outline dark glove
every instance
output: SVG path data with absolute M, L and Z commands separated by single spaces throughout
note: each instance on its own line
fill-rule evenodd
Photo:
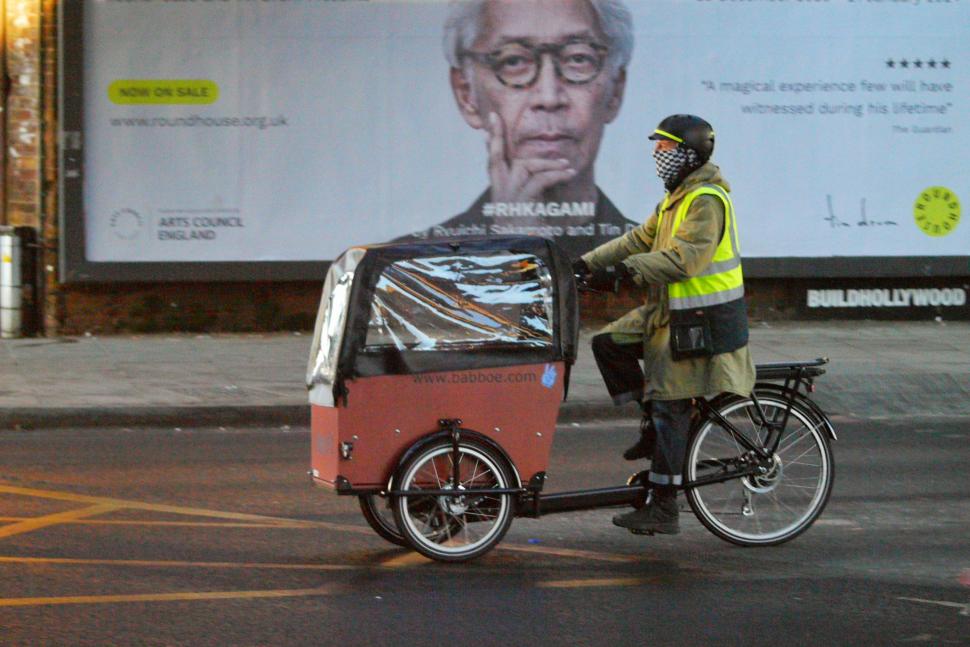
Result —
M 577 287 L 580 291 L 589 290 L 589 284 L 588 282 L 591 276 L 591 271 L 587 263 L 581 258 L 579 258 L 572 262 L 572 270 L 576 283 Z
M 618 293 L 622 285 L 626 283 L 632 285 L 633 283 L 633 276 L 626 265 L 622 263 L 618 263 L 617 265 L 593 272 L 588 282 L 589 286 L 593 289 L 603 291 Z
M 578 278 L 588 277 L 591 273 L 589 266 L 581 257 L 572 262 L 572 273 Z

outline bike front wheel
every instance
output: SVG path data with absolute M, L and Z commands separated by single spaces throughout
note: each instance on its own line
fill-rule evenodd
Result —
M 830 496 L 834 475 L 834 468 L 829 440 L 818 417 L 796 404 L 792 408 L 778 444 L 765 473 L 735 478 L 688 489 L 686 495 L 692 510 L 704 526 L 726 541 L 745 546 L 774 545 L 789 541 L 806 530 L 820 515 Z M 689 443 L 685 473 L 688 484 L 701 478 L 730 474 L 742 468 L 751 455 L 734 433 L 743 435 L 751 444 L 764 449 L 770 434 L 764 421 L 780 426 L 789 404 L 784 399 L 768 396 L 758 398 L 764 414 L 763 420 L 752 398 L 731 398 L 717 410 L 734 427 L 735 433 L 712 418 L 704 421 Z
M 388 498 L 377 494 L 359 495 L 359 501 L 362 513 L 369 526 L 380 536 L 393 544 L 401 546 L 408 546 L 407 542 L 398 530 L 391 506 Z
M 396 479 L 400 489 L 410 493 L 394 496 L 392 507 L 397 526 L 408 543 L 421 554 L 439 561 L 466 561 L 480 556 L 492 549 L 506 533 L 514 515 L 514 498 L 507 490 L 513 486 L 511 471 L 505 460 L 494 451 L 478 443 L 461 441 L 458 448 L 458 480 L 454 479 L 454 451 L 450 439 L 444 439 L 431 445 L 402 464 L 400 480 Z M 445 494 L 421 494 L 421 490 L 449 491 Z M 489 489 L 506 491 L 492 494 Z M 473 494 L 460 494 L 469 489 Z

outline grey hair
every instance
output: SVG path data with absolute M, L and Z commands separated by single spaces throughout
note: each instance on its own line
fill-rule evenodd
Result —
M 632 15 L 622 0 L 588 0 L 599 20 L 599 26 L 607 40 L 606 45 L 610 48 L 607 63 L 613 74 L 627 67 L 632 55 L 634 40 Z M 445 57 L 452 68 L 462 68 L 462 52 L 470 48 L 479 35 L 482 14 L 487 0 L 452 0 L 448 16 L 444 25 L 443 46 Z

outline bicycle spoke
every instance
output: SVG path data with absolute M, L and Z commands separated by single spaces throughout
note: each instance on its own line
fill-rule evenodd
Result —
M 448 513 L 442 511 L 442 515 L 444 530 L 445 528 L 446 541 L 451 541 L 452 537 L 452 525 L 449 520 L 454 517 Z
M 755 434 L 758 439 L 759 446 L 763 446 L 764 442 L 760 435 L 759 430 L 761 427 L 760 422 L 756 420 L 755 415 L 757 413 L 756 408 L 753 407 L 749 408 L 745 408 L 744 412 L 753 430 L 755 430 Z
M 424 525 L 421 531 L 422 533 L 427 535 L 430 534 L 426 531 L 433 530 L 432 523 L 434 516 L 433 512 L 427 515 L 425 519 Z
M 479 476 L 484 474 L 486 472 L 479 472 L 479 468 L 481 467 L 481 461 L 476 459 L 475 467 L 472 476 L 468 479 L 461 482 L 461 485 L 469 487 L 474 483 Z
M 781 505 L 776 496 L 774 496 L 774 492 L 769 492 L 767 497 L 764 497 L 769 501 L 774 504 L 774 507 L 780 517 L 782 511 L 781 509 Z
M 775 501 L 778 506 L 783 507 L 793 516 L 797 517 L 798 512 L 786 504 L 778 498 L 777 493 L 773 491 L 774 492 L 769 493 L 770 497 Z
M 810 447 L 794 458 L 792 459 L 788 459 L 788 464 L 799 464 L 799 459 L 807 454 L 816 450 L 818 448 L 814 447 Z
M 798 438 L 782 448 L 781 444 L 776 452 L 780 454 L 788 451 L 804 439 L 811 438 L 811 433 L 808 429 L 808 427 L 802 426 L 801 428 L 793 430 L 787 437 L 796 436 Z M 796 435 L 801 429 L 805 429 L 806 433 L 800 435 Z
M 799 485 L 791 483 L 786 482 L 782 482 L 778 487 L 782 487 L 796 489 L 802 490 L 801 489 L 813 491 L 817 489 L 817 485 Z
M 732 501 L 734 500 L 735 496 L 740 489 L 737 487 L 732 487 L 728 486 L 728 497 L 724 505 L 724 509 L 722 510 L 722 514 L 730 514 L 731 506 Z
M 716 425 L 716 429 L 720 429 L 723 433 L 723 436 L 719 434 L 715 442 L 719 440 L 723 440 L 725 445 L 731 450 L 736 452 L 740 455 L 743 451 L 737 439 L 732 431 L 726 427 Z M 726 421 L 735 427 L 739 426 L 736 421 L 732 421 L 729 417 Z

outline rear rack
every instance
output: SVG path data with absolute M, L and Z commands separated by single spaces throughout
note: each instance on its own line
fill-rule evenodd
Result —
M 821 367 L 829 362 L 829 358 L 818 358 L 814 360 L 794 362 L 781 362 L 756 364 L 756 380 L 797 380 L 816 377 L 822 375 L 827 371 Z
M 766 363 L 756 365 L 756 385 L 752 396 L 757 401 L 756 391 L 769 392 L 777 390 L 784 394 L 791 394 L 790 397 L 813 410 L 819 415 L 820 419 L 827 420 L 826 416 L 817 407 L 813 402 L 799 393 L 803 389 L 806 395 L 815 391 L 814 379 L 827 371 L 821 367 L 828 363 L 829 359 L 824 357 L 806 361 Z M 834 434 L 831 425 L 827 425 L 834 439 Z

